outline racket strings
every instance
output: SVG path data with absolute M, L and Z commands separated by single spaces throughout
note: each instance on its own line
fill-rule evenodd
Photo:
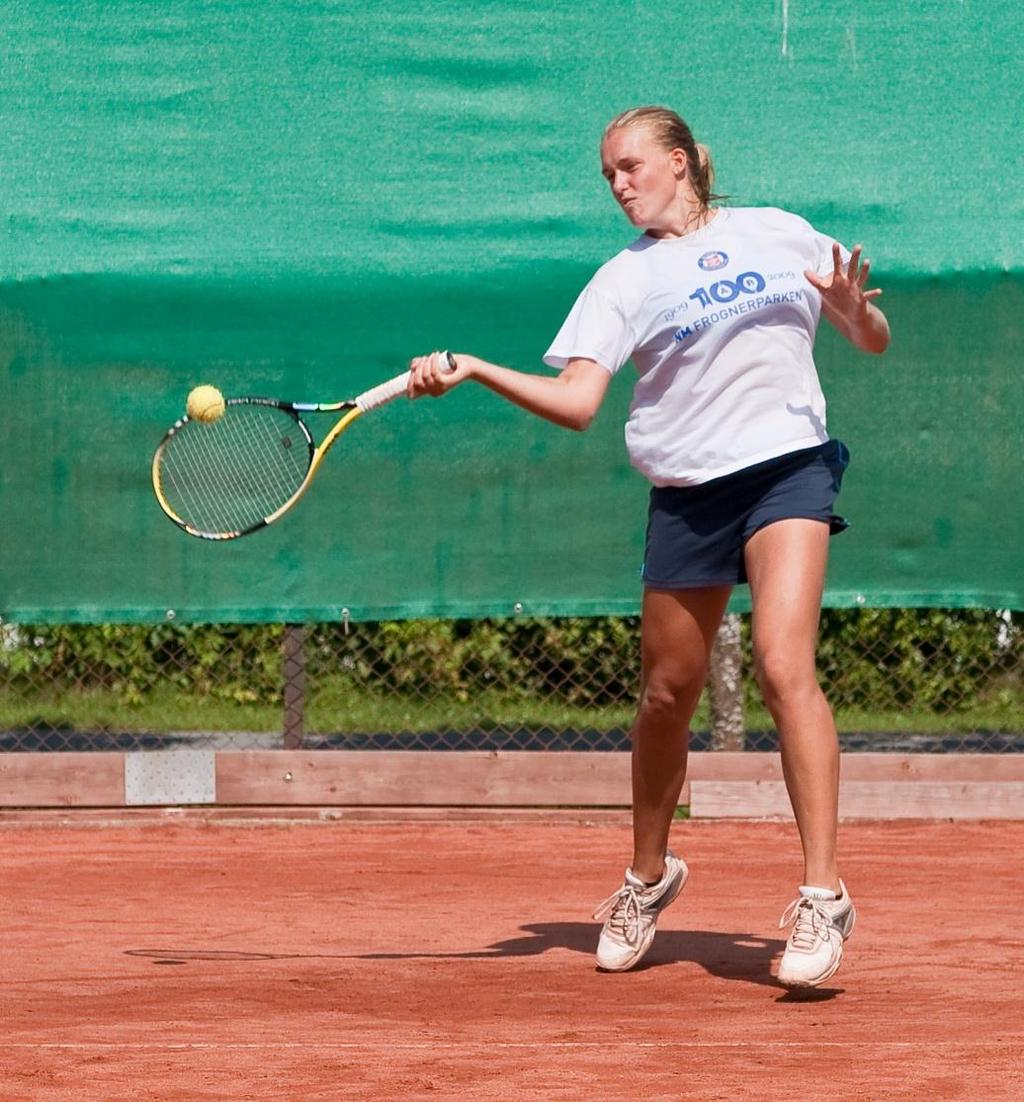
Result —
M 311 458 L 309 437 L 297 419 L 286 411 L 273 406 L 230 404 L 221 419 L 211 423 L 187 421 L 164 444 L 159 465 L 161 489 L 171 510 L 185 523 L 203 533 L 238 533 L 253 528 L 291 499 L 303 483 Z

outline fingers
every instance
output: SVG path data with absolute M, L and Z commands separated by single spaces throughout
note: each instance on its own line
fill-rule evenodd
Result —
M 804 274 L 805 278 L 815 287 L 820 290 L 825 289 L 828 285 L 813 269 L 805 269 Z
M 878 297 L 876 292 L 864 292 L 870 273 L 870 261 L 862 258 L 862 245 L 858 244 L 853 246 L 845 272 L 843 270 L 840 244 L 834 242 L 832 247 L 833 261 L 833 271 L 829 279 L 823 279 L 810 269 L 805 271 L 805 277 L 819 290 L 845 296 L 849 291 L 856 298 Z
M 873 289 L 869 291 L 865 291 L 870 272 L 871 264 L 870 260 L 864 259 L 860 264 L 859 272 L 857 266 L 861 256 L 862 247 L 856 244 L 851 253 L 851 257 L 848 269 L 848 277 L 860 299 L 865 300 L 876 298 L 882 293 L 881 289 Z
M 430 392 L 429 363 L 431 356 L 420 356 L 412 359 L 409 364 L 409 380 L 407 386 L 407 395 L 410 399 L 414 399 Z
M 440 396 L 449 388 L 452 382 L 444 377 L 452 375 L 452 367 L 445 352 L 436 351 L 428 355 L 413 358 L 409 365 L 409 380 L 406 393 L 411 400 L 423 395 Z
M 410 376 L 407 392 L 410 398 L 415 398 L 427 394 L 438 396 L 442 391 L 439 385 L 436 369 L 436 355 L 432 353 L 428 355 L 416 357 L 409 364 Z
M 851 252 L 850 258 L 847 269 L 847 277 L 852 281 L 856 281 L 862 249 L 861 244 L 855 244 Z

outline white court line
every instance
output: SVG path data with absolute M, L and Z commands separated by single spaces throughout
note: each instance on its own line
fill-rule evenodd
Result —
M 844 1049 L 894 1049 L 934 1048 L 934 1040 L 910 1041 L 791 1041 L 671 1041 L 657 1042 L 632 1041 L 620 1042 L 595 1041 L 475 1042 L 434 1041 L 416 1042 L 399 1042 L 384 1037 L 375 1041 L 347 1042 L 129 1042 L 0 1042 L 0 1049 L 113 1050 L 148 1050 L 171 1051 L 198 1050 L 349 1050 L 374 1049 L 386 1046 L 391 1050 L 416 1051 L 499 1049 L 511 1050 L 558 1049 L 781 1049 L 821 1048 Z M 1003 1040 L 992 1040 L 943 1042 L 943 1049 L 1000 1048 L 1020 1044 L 1021 1036 L 1010 1036 Z

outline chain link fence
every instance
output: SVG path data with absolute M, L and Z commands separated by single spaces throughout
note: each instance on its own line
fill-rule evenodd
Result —
M 0 625 L 0 751 L 118 750 L 174 747 L 352 749 L 625 750 L 639 681 L 639 622 L 635 617 L 532 619 L 516 617 L 505 620 L 434 620 L 294 625 Z M 819 647 L 819 671 L 847 750 L 1024 751 L 1024 617 L 996 610 L 852 609 L 823 612 Z M 750 675 L 749 616 L 728 616 L 719 637 L 711 681 L 694 722 L 694 748 L 775 749 L 776 735 Z

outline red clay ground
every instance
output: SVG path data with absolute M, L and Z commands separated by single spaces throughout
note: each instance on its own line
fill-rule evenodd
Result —
M 691 863 L 691 884 L 664 918 L 646 967 L 621 976 L 596 973 L 591 959 L 597 931 L 589 909 L 617 886 L 630 844 L 625 824 L 410 823 L 385 825 L 343 822 L 293 825 L 136 824 L 105 829 L 6 824 L 0 831 L 3 877 L 1 1092 L 2 1100 L 215 1100 L 457 1099 L 461 1100 L 786 1099 L 818 1095 L 842 1100 L 1024 1098 L 1019 878 L 1024 822 L 846 824 L 843 829 L 844 871 L 861 913 L 840 974 L 813 999 L 796 999 L 775 985 L 770 972 L 783 942 L 775 924 L 799 877 L 794 827 L 777 823 L 678 823 L 672 844 Z

